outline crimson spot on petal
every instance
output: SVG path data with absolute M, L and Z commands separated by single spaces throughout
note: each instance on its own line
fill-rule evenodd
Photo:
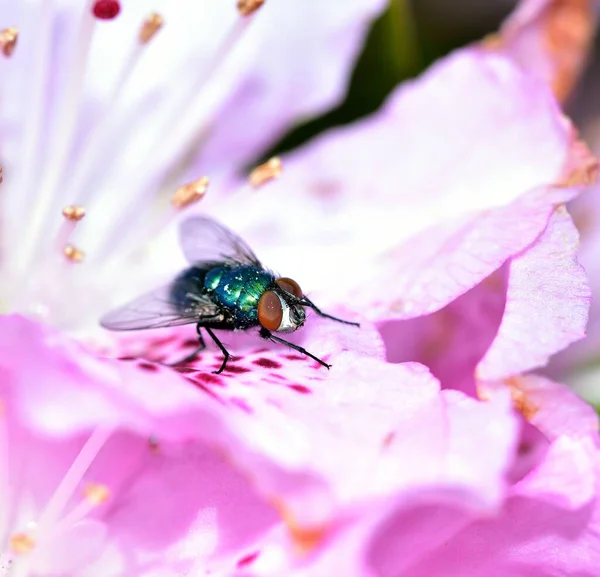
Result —
M 276 361 L 269 359 L 265 358 L 261 358 L 253 361 L 255 365 L 261 366 L 261 367 L 269 369 L 277 369 L 281 368 L 281 364 Z
M 120 3 L 116 0 L 97 0 L 94 4 L 92 10 L 95 17 L 102 20 L 110 20 L 115 18 L 119 14 L 120 10 Z
M 243 411 L 248 414 L 253 414 L 254 412 L 253 410 L 244 399 L 236 397 L 232 397 L 228 400 L 235 406 L 239 408 Z
M 382 442 L 382 444 L 384 448 L 389 446 L 394 440 L 396 435 L 396 431 L 390 431 L 384 438 Z
M 260 552 L 256 551 L 245 556 L 238 560 L 236 566 L 239 568 L 245 567 L 251 564 L 259 556 Z
M 303 385 L 297 384 L 291 384 L 293 385 L 289 385 L 289 388 L 293 390 L 302 394 L 308 394 L 312 393 L 311 389 Z
M 218 376 L 210 373 L 197 373 L 194 377 L 197 381 L 201 381 L 205 383 L 220 386 L 226 386 L 222 379 Z
M 185 374 L 186 373 L 194 373 L 198 370 L 192 367 L 184 366 L 180 366 L 178 367 L 174 367 L 174 370 L 179 373 Z
M 236 365 L 227 365 L 227 366 L 224 372 L 228 373 L 227 372 L 239 374 L 250 372 L 251 369 L 244 367 Z
M 155 372 L 159 370 L 159 366 L 146 362 L 140 362 L 139 364 L 138 362 L 138 367 L 143 370 L 151 372 Z

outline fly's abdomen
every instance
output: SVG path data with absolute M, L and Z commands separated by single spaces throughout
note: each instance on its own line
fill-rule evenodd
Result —
M 170 295 L 171 302 L 181 311 L 194 307 L 198 303 L 194 296 L 199 292 L 204 292 L 204 287 L 206 271 L 197 267 L 191 267 L 182 272 L 175 280 L 171 286 Z
M 273 282 L 274 277 L 268 272 L 253 266 L 238 266 L 234 267 L 216 267 L 207 272 L 204 282 L 206 290 L 211 293 L 213 299 L 228 310 L 238 323 L 245 326 L 249 326 L 257 323 L 257 306 L 261 296 Z

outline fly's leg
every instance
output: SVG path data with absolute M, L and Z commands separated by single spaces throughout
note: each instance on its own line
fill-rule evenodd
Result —
M 201 326 L 199 323 L 196 327 L 196 331 L 198 336 L 199 346 L 193 352 L 182 359 L 178 360 L 177 362 L 165 364 L 165 366 L 176 366 L 190 361 L 194 359 L 197 354 L 206 348 L 202 335 L 200 331 Z
M 344 320 L 333 316 L 323 312 L 307 297 L 303 296 L 300 303 L 313 309 L 319 316 L 333 320 L 345 324 L 360 327 L 360 324 L 355 322 Z
M 266 329 L 262 328 L 260 330 L 260 336 L 266 340 L 286 345 L 291 348 L 311 358 L 316 361 L 321 365 L 328 369 L 332 367 L 319 358 L 309 352 L 305 349 L 293 343 L 289 342 L 274 335 Z
M 213 371 L 213 374 L 220 374 L 225 369 L 227 362 L 230 357 L 229 353 L 221 342 L 209 327 L 204 327 L 207 332 L 224 355 L 224 359 L 221 366 L 217 371 Z

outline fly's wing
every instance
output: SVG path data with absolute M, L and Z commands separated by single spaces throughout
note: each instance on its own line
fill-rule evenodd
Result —
M 184 302 L 178 302 L 173 299 L 172 292 L 172 285 L 167 285 L 144 295 L 123 306 L 108 313 L 100 320 L 100 324 L 105 328 L 116 331 L 136 330 L 171 327 L 207 321 L 222 321 L 223 317 L 218 308 L 207 296 L 190 291 Z
M 259 260 L 251 249 L 240 237 L 222 225 L 207 217 L 195 216 L 184 221 L 180 226 L 180 243 L 187 259 L 191 264 L 213 263 L 220 262 L 252 265 L 259 268 L 263 268 Z

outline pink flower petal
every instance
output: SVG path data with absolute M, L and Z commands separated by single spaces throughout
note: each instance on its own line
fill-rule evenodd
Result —
M 570 216 L 565 209 L 559 209 L 550 220 L 547 228 L 531 247 L 511 260 L 506 308 L 497 336 L 477 368 L 478 377 L 482 379 L 496 379 L 526 371 L 545 364 L 552 355 L 584 336 L 588 309 L 591 296 L 584 271 L 575 258 L 579 236 Z
M 152 434 L 158 420 L 163 419 L 165 434 L 169 436 L 179 429 L 178 433 L 189 429 L 190 423 L 172 421 L 173 414 L 184 412 L 189 406 L 198 405 L 197 397 L 176 374 L 159 367 L 151 374 L 143 374 L 136 366 L 120 362 L 97 359 L 68 337 L 25 318 L 15 315 L 0 317 L 0 367 L 4 380 L 4 394 L 9 396 L 20 415 L 30 426 L 38 427 L 47 433 L 61 435 L 98 426 L 126 426 L 145 434 Z
M 600 486 L 600 468 L 598 464 L 598 420 L 593 410 L 565 387 L 541 377 L 527 376 L 509 381 L 521 393 L 520 408 L 526 407 L 529 418 L 552 442 L 545 456 L 537 466 L 511 488 L 510 495 L 500 514 L 471 524 L 428 555 L 403 576 L 416 577 L 421 575 L 444 576 L 562 575 L 566 574 L 595 575 L 600 559 L 600 508 L 597 497 Z M 484 390 L 489 393 L 507 387 L 502 383 L 485 383 Z

